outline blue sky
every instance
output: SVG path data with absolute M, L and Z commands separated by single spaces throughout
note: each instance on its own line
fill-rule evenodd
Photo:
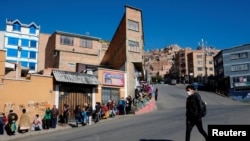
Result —
M 207 45 L 216 47 L 216 49 L 223 49 L 250 43 L 250 0 L 90 0 L 86 1 L 82 0 L 0 0 L 0 30 L 5 30 L 6 26 L 6 19 L 18 19 L 23 23 L 27 24 L 34 22 L 41 26 L 41 32 L 51 34 L 56 30 L 80 34 L 84 34 L 89 33 L 89 35 L 107 40 L 111 40 L 125 11 L 124 5 L 129 5 L 142 10 L 144 31 L 145 49 L 149 50 L 166 47 L 172 44 L 177 44 L 182 47 L 189 47 L 196 49 L 199 41 L 203 38 L 207 43 Z

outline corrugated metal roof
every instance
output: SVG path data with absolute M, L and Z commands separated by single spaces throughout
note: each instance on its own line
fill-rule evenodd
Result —
M 99 85 L 97 84 L 99 84 L 98 79 L 95 75 L 91 75 L 83 73 L 71 72 L 56 70 L 54 70 L 52 71 L 54 76 L 56 80 L 56 81 L 61 82 L 75 83 L 80 84 Z

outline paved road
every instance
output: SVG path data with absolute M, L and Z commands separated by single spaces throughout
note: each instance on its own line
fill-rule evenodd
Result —
M 15 139 L 18 141 L 89 141 L 183 141 L 185 136 L 185 104 L 187 95 L 186 94 L 184 85 L 177 85 L 175 86 L 162 84 L 154 86 L 159 88 L 159 95 L 157 103 L 158 110 L 141 115 L 135 115 L 125 116 L 113 120 L 103 121 L 97 124 L 89 126 L 77 128 L 68 129 L 41 135 L 30 136 L 22 139 Z M 250 124 L 250 104 L 238 102 L 222 96 L 213 93 L 200 91 L 201 96 L 208 104 L 208 111 L 207 115 L 203 120 L 204 127 L 207 132 L 207 124 Z M 191 141 L 205 141 L 199 133 L 198 134 L 197 128 L 194 128 L 191 137 Z

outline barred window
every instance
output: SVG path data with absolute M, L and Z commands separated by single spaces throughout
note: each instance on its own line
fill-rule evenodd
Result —
M 71 45 L 72 47 L 73 43 L 73 37 L 64 36 L 60 36 L 60 43 L 64 45 Z

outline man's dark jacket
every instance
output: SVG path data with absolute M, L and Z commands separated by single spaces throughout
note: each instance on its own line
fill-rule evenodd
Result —
M 202 102 L 201 97 L 196 91 L 195 93 L 187 97 L 186 106 L 186 114 L 187 120 L 191 121 L 195 121 L 201 119 L 201 114 L 200 110 L 201 112 Z

